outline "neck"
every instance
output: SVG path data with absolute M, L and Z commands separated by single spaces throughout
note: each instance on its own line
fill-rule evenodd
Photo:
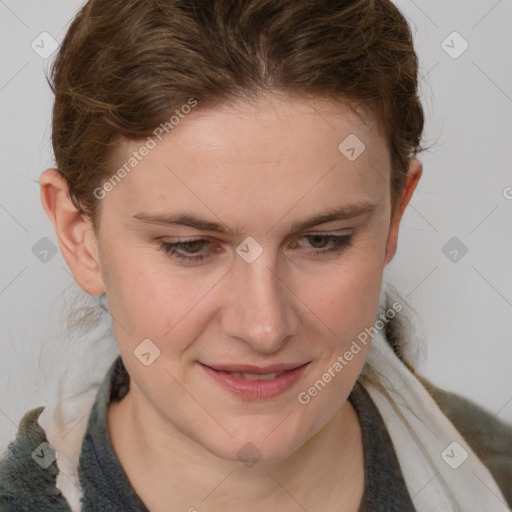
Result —
M 329 500 L 332 500 L 332 510 L 338 510 L 341 499 L 346 511 L 357 511 L 364 491 L 364 464 L 361 431 L 357 414 L 348 400 L 322 429 L 286 459 L 272 463 L 257 463 L 249 468 L 241 463 L 221 459 L 168 423 L 156 413 L 131 385 L 130 390 L 121 402 L 109 404 L 108 426 L 114 450 L 134 489 L 151 512 L 167 511 L 172 503 L 172 509 L 193 511 L 205 508 L 211 511 L 225 510 L 237 502 L 238 508 L 249 511 L 263 510 L 266 506 L 284 511 L 298 510 L 302 507 L 310 512 L 318 510 L 329 511 Z

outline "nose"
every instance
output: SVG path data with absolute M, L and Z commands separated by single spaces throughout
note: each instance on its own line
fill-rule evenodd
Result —
M 276 265 L 270 261 L 270 255 L 266 260 L 263 256 L 265 252 L 253 263 L 247 263 L 240 258 L 231 272 L 229 282 L 229 306 L 225 307 L 222 317 L 222 327 L 226 336 L 240 339 L 251 345 L 255 351 L 268 354 L 278 352 L 287 338 L 297 333 L 300 323 L 300 316 L 294 306 L 298 300 L 294 294 L 278 275 Z

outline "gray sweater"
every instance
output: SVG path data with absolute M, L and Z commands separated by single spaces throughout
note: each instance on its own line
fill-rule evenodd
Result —
M 107 426 L 107 413 L 109 402 L 120 400 L 129 390 L 129 377 L 119 356 L 112 364 L 99 389 L 90 415 L 79 461 L 79 477 L 83 491 L 82 512 L 148 512 L 147 508 L 133 489 L 113 449 Z M 61 492 L 56 488 L 57 466 L 55 461 L 45 470 L 33 460 L 32 453 L 46 438 L 44 431 L 36 421 L 45 407 L 38 407 L 27 412 L 21 420 L 16 438 L 9 445 L 0 463 L 0 512 L 70 512 L 69 506 Z M 379 412 L 366 390 L 357 381 L 349 398 L 357 413 L 362 429 L 365 471 L 365 489 L 359 512 L 416 511 L 405 483 L 393 445 Z M 512 428 L 492 417 L 487 411 L 457 395 L 443 391 L 419 377 L 442 409 L 490 471 L 503 493 L 512 511 Z

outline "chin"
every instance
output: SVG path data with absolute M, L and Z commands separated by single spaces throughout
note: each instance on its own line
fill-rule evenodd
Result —
M 235 462 L 240 462 L 248 468 L 261 463 L 267 464 L 279 462 L 286 459 L 296 451 L 302 444 L 289 436 L 289 430 L 284 429 L 279 434 L 269 435 L 268 428 L 266 432 L 256 435 L 249 430 L 244 436 L 239 432 L 232 440 L 220 445 L 207 443 L 203 445 L 214 455 L 225 460 Z

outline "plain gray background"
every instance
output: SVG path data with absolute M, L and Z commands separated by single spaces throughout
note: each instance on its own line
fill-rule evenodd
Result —
M 421 65 L 421 94 L 427 118 L 424 143 L 435 145 L 419 157 L 424 166 L 424 176 L 403 219 L 398 251 L 385 276 L 417 312 L 415 320 L 418 369 L 439 386 L 458 393 L 482 405 L 496 417 L 512 423 L 512 173 L 508 153 L 511 144 L 512 86 L 512 30 L 512 0 L 415 0 L 401 0 L 396 3 L 410 20 Z M 2 354 L 0 361 L 0 449 L 15 435 L 23 412 L 46 403 L 46 390 L 38 365 L 40 346 L 63 326 L 56 326 L 58 298 L 74 281 L 60 251 L 44 264 L 32 251 L 44 236 L 57 245 L 53 228 L 40 203 L 38 179 L 42 171 L 53 164 L 50 141 L 50 118 L 52 97 L 44 75 L 52 56 L 45 59 L 32 48 L 45 37 L 45 49 L 51 49 L 47 33 L 59 43 L 81 2 L 73 0 L 0 0 L 0 141 L 1 147 L 0 228 L 2 234 L 0 280 L 0 315 Z

